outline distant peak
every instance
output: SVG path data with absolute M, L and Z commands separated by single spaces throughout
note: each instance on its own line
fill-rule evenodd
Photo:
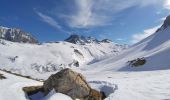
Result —
M 0 26 L 1 29 L 10 29 L 10 28 L 2 26 Z
M 100 42 L 109 43 L 111 43 L 113 41 L 108 39 L 104 39 Z
M 35 38 L 30 34 L 21 30 L 22 29 L 15 28 L 11 28 L 0 26 L 0 39 L 4 39 L 10 41 L 15 42 L 30 43 L 38 43 L 38 40 Z
M 161 30 L 166 29 L 169 25 L 170 27 L 170 15 L 168 16 L 167 16 L 163 24 L 156 32 L 160 31 Z
M 167 16 L 164 22 L 163 27 L 166 28 L 169 26 L 170 26 L 170 15 L 168 16 Z
M 97 43 L 100 41 L 93 37 L 86 37 L 81 35 L 73 34 L 74 35 L 70 35 L 70 37 L 68 37 L 65 41 L 76 44 L 80 44 L 93 43 Z

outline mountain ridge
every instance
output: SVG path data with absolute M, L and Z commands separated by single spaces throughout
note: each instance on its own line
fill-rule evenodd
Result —
M 38 43 L 38 40 L 29 33 L 23 31 L 23 30 L 16 28 L 11 28 L 0 26 L 0 38 L 3 39 L 14 42 L 18 42 L 22 43 L 20 42 L 25 43 Z
M 89 37 L 91 36 L 87 37 L 80 35 L 74 34 L 72 35 L 71 35 L 66 39 L 63 41 L 69 42 L 75 44 L 81 44 L 82 45 L 88 43 L 103 43 L 101 42 L 107 43 L 111 43 L 112 41 L 108 39 L 105 39 L 101 40 L 101 41 L 93 37 Z

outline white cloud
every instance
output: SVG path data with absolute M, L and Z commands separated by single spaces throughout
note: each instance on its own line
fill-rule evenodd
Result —
M 110 23 L 114 18 L 113 19 L 113 14 L 114 14 L 121 11 L 133 6 L 138 5 L 141 7 L 148 6 L 148 5 L 160 3 L 160 0 L 74 0 L 76 5 L 74 6 L 77 7 L 76 13 L 75 13 L 72 15 L 67 15 L 67 17 L 65 17 L 69 20 L 67 20 L 70 27 L 79 28 L 86 28 L 100 26 L 108 25 L 112 24 Z
M 37 14 L 41 17 L 42 21 L 43 21 L 51 26 L 55 27 L 53 28 L 61 29 L 61 26 L 51 17 L 40 12 L 36 11 Z
M 170 0 L 165 0 L 164 3 L 164 5 L 163 5 L 165 9 L 170 10 Z
M 132 38 L 131 43 L 133 44 L 138 42 L 153 34 L 154 32 L 155 34 L 155 32 L 160 26 L 159 24 L 158 26 L 144 30 L 143 33 L 140 33 L 132 35 Z

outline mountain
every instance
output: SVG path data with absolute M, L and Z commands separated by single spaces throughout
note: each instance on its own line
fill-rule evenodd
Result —
M 130 47 L 125 50 L 126 46 L 117 44 L 106 39 L 102 41 L 97 41 L 93 38 L 89 38 L 89 41 L 86 37 L 78 36 L 72 36 L 64 41 L 53 43 L 33 44 L 29 44 L 17 43 L 4 40 L 0 40 L 0 68 L 3 69 L 9 70 L 12 72 L 18 73 L 30 76 L 36 78 L 41 79 L 45 79 L 49 76 L 64 68 L 71 68 L 77 71 L 85 76 L 87 82 L 93 89 L 104 92 L 106 96 L 105 100 L 165 100 L 169 100 L 170 96 L 170 83 L 169 85 L 170 79 L 170 60 L 170 33 L 170 17 L 168 16 L 161 27 L 155 33 Z M 13 97 L 15 97 L 19 100 L 25 100 L 25 94 L 21 91 L 21 87 L 28 85 L 32 85 L 36 82 L 35 86 L 41 84 L 41 83 L 23 79 L 18 76 L 17 77 L 0 71 L 0 74 L 8 78 L 0 82 L 0 94 L 0 98 L 9 100 Z M 57 92 L 51 91 L 50 95 L 54 100 L 59 97 Z M 36 96 L 40 95 L 37 92 Z
M 169 26 L 170 26 L 170 15 L 168 16 L 167 16 L 163 24 L 156 32 L 158 32 L 165 29 Z
M 83 45 L 89 43 L 99 43 L 103 42 L 108 43 L 113 42 L 111 40 L 107 39 L 102 40 L 100 41 L 97 39 L 93 37 L 88 37 L 77 35 L 73 34 L 75 35 L 72 35 L 65 40 L 67 42 L 74 43 L 75 44 L 79 44 Z
M 170 61 L 169 63 L 170 55 L 169 57 L 170 51 L 170 16 L 168 16 L 161 27 L 155 33 L 139 42 L 127 49 L 119 55 L 115 57 L 111 57 L 100 62 L 98 62 L 88 67 L 93 70 L 94 66 L 98 66 L 97 68 L 95 67 L 95 69 L 97 69 L 100 71 L 108 70 L 117 71 L 148 71 L 161 70 L 170 69 Z M 145 59 L 146 63 L 145 64 L 138 67 L 131 67 L 130 63 L 129 62 L 140 60 L 141 59 Z M 101 66 L 105 66 L 104 68 Z
M 109 92 L 113 86 L 107 86 L 109 95 L 105 100 L 114 100 L 112 99 L 119 100 L 162 100 L 165 98 L 169 99 L 169 91 L 168 87 L 170 87 L 170 84 L 168 84 L 169 79 L 170 75 L 169 73 L 170 71 L 170 60 L 169 62 L 170 56 L 170 16 L 168 16 L 164 22 L 161 28 L 158 29 L 155 33 L 139 42 L 130 47 L 119 54 L 120 55 L 109 57 L 101 61 L 85 66 L 81 68 L 80 69 L 87 79 L 90 80 L 89 83 L 96 83 L 101 84 L 105 83 L 110 84 L 116 84 L 117 88 L 113 92 Z
M 0 57 L 0 65 L 1 65 L 0 69 L 5 69 L 14 72 L 22 74 L 27 75 L 38 77 L 38 72 L 41 78 L 44 75 L 40 75 L 49 72 L 55 72 L 60 70 L 64 68 L 77 68 L 85 65 L 94 63 L 106 58 L 109 56 L 115 56 L 117 55 L 125 49 L 127 48 L 127 45 L 119 45 L 115 43 L 111 42 L 106 42 L 97 43 L 89 42 L 88 44 L 80 45 L 67 42 L 63 41 L 52 43 L 32 44 L 28 44 L 12 42 L 1 39 L 0 40 L 0 50 L 1 48 Z
M 21 30 L 16 28 L 9 28 L 0 26 L 0 38 L 3 39 L 14 42 L 18 42 L 29 43 L 38 43 L 38 40 L 32 36 L 32 35 Z

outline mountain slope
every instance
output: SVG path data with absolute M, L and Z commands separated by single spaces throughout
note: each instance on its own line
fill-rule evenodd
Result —
M 3 39 L 14 42 L 18 42 L 29 43 L 38 43 L 38 40 L 32 36 L 30 34 L 23 31 L 19 29 L 13 28 L 9 28 L 0 26 L 0 38 Z
M 161 28 L 157 32 L 143 40 L 136 44 L 131 47 L 120 54 L 119 56 L 115 57 L 111 57 L 102 61 L 97 63 L 90 66 L 88 67 L 93 69 L 95 65 L 95 67 L 96 69 L 100 71 L 103 70 L 122 71 L 144 71 L 155 70 L 170 69 L 170 62 L 169 64 L 170 55 L 169 57 L 170 51 L 170 26 L 167 26 L 170 19 L 170 17 L 167 17 L 167 18 Z M 146 64 L 143 65 L 138 67 L 131 67 L 128 62 L 134 60 L 138 58 L 143 58 L 143 56 L 146 60 Z M 166 22 L 166 25 L 163 25 L 165 24 Z M 165 26 L 167 27 L 164 27 Z
M 118 56 L 110 57 L 106 59 L 90 65 L 80 68 L 81 73 L 83 73 L 88 80 L 89 81 L 96 82 L 102 84 L 103 80 L 105 83 L 116 84 L 117 88 L 114 92 L 112 91 L 109 96 L 104 100 L 159 100 L 169 100 L 170 98 L 170 88 L 169 90 L 170 84 L 169 86 L 170 78 L 169 80 L 170 74 L 170 61 L 169 63 L 170 55 L 170 21 L 170 16 L 168 16 L 161 28 L 157 30 L 154 34 L 148 37 L 120 53 Z M 147 62 L 142 65 L 136 67 L 132 66 L 131 61 L 137 61 L 135 60 L 139 58 L 140 59 L 141 58 L 147 60 L 145 61 Z M 110 90 L 108 87 L 108 91 Z
M 111 43 L 112 41 L 108 39 L 104 39 L 100 41 L 97 39 L 93 37 L 88 37 L 76 35 L 72 35 L 65 40 L 67 42 L 69 42 L 74 44 L 78 44 L 82 45 L 92 43 L 99 43 L 97 44 L 104 43 Z
M 125 46 L 127 45 L 118 45 L 112 42 L 108 43 L 90 43 L 83 45 L 79 45 L 66 42 L 50 43 L 46 43 L 38 45 L 39 44 L 30 44 L 16 43 L 4 40 L 0 40 L 0 50 L 1 48 L 0 55 L 0 59 L 1 69 L 5 69 L 14 72 L 26 75 L 34 76 L 38 77 L 37 72 L 38 72 L 42 78 L 41 74 L 48 72 L 55 72 L 67 67 L 71 68 L 72 67 L 80 67 L 86 64 L 91 64 L 95 62 L 99 61 L 109 56 L 114 56 L 118 54 L 127 47 Z

